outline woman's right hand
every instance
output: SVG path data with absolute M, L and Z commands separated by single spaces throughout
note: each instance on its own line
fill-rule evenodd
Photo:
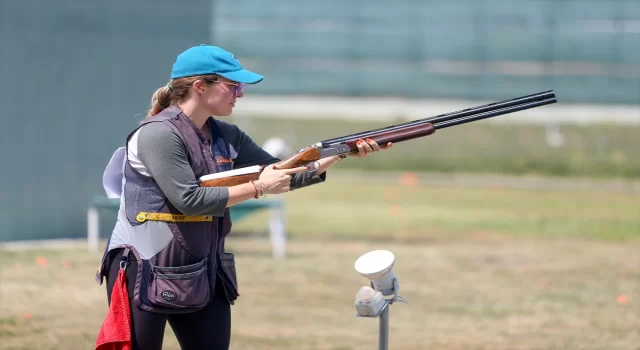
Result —
M 265 167 L 260 175 L 259 180 L 264 186 L 266 194 L 278 194 L 285 193 L 290 191 L 290 187 L 291 175 L 300 172 L 308 171 L 311 169 L 306 166 L 289 169 L 274 169 L 274 163 Z

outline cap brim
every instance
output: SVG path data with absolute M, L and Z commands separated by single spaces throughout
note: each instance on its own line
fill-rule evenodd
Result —
M 216 73 L 219 75 L 230 80 L 237 82 L 248 84 L 254 84 L 259 82 L 263 80 L 263 76 L 253 72 L 243 69 L 241 70 L 232 72 L 222 73 Z

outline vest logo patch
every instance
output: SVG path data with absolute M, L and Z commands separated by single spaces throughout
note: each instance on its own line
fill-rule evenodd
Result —
M 215 158 L 215 161 L 219 163 L 230 163 L 234 161 L 230 158 L 220 157 L 219 156 Z
M 161 297 L 166 301 L 173 301 L 177 298 L 177 294 L 175 292 L 168 290 L 161 292 Z

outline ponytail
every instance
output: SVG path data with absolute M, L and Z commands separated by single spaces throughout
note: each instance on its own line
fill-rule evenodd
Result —
M 148 112 L 147 117 L 153 116 L 159 113 L 163 110 L 169 107 L 172 101 L 172 92 L 168 86 L 163 86 L 155 91 L 152 96 L 151 101 L 151 107 Z
M 156 90 L 153 94 L 151 100 L 151 106 L 146 117 L 151 117 L 159 113 L 163 110 L 167 108 L 172 104 L 178 104 L 186 98 L 191 88 L 191 85 L 197 80 L 201 80 L 208 84 L 214 83 L 217 79 L 217 75 L 213 74 L 209 75 L 203 75 L 173 79 L 166 85 Z

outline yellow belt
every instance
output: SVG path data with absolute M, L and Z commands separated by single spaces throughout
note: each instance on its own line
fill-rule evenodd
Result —
M 136 217 L 137 221 L 142 223 L 146 221 L 157 221 L 180 222 L 202 222 L 213 221 L 213 216 L 189 216 L 178 214 L 162 213 L 158 213 L 140 212 Z

